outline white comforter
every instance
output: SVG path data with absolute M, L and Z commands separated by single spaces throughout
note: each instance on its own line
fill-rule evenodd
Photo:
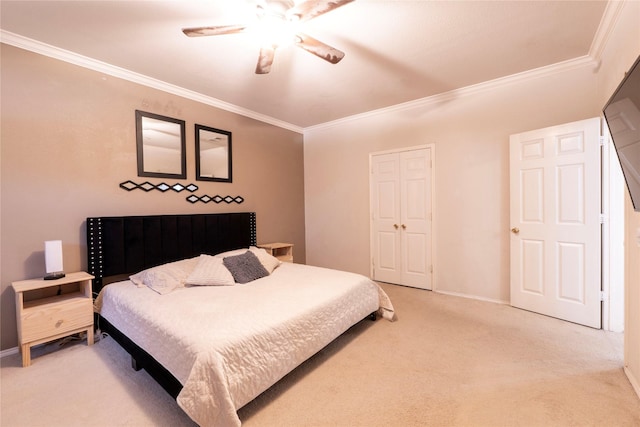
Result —
M 356 274 L 284 262 L 271 275 L 243 285 L 227 286 L 199 286 L 179 288 L 166 295 L 160 295 L 145 287 L 137 287 L 129 281 L 115 283 L 104 288 L 101 297 L 101 315 L 163 365 L 184 385 L 177 399 L 178 403 L 193 420 L 202 426 L 240 426 L 236 410 L 249 402 L 353 325 L 376 310 L 389 319 L 393 316 L 393 307 L 380 287 L 366 277 Z

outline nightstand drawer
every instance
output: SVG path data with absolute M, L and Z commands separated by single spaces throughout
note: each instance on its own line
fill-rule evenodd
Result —
M 22 342 L 30 342 L 76 329 L 92 324 L 93 320 L 93 311 L 91 299 L 85 298 L 78 296 L 69 296 L 44 304 L 39 299 L 39 304 L 29 307 L 26 302 L 22 320 Z

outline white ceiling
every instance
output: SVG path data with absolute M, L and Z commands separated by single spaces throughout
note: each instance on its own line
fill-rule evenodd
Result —
M 606 7 L 607 1 L 437 1 L 357 0 L 310 21 L 304 29 L 306 33 L 345 52 L 347 56 L 335 66 L 294 46 L 277 50 L 272 70 L 263 76 L 254 74 L 259 48 L 244 34 L 191 38 L 185 36 L 180 29 L 187 27 L 244 23 L 255 14 L 250 0 L 131 1 L 0 1 L 0 12 L 3 41 L 16 45 L 36 41 L 159 80 L 245 111 L 270 118 L 298 130 L 350 116 L 450 91 L 456 89 L 589 55 Z

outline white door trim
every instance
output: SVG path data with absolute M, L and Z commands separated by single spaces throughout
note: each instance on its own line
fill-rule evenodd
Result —
M 601 131 L 604 141 L 602 145 L 602 208 L 603 212 L 602 243 L 602 289 L 604 297 L 602 308 L 602 329 L 614 332 L 624 332 L 624 222 L 624 199 L 625 184 L 620 165 L 612 143 L 606 121 L 602 117 L 601 124 Z

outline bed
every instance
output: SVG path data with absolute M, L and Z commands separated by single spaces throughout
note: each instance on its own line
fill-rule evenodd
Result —
M 87 236 L 89 271 L 93 275 L 98 327 L 108 333 L 130 353 L 135 369 L 143 368 L 171 394 L 186 413 L 201 426 L 239 426 L 238 410 L 359 321 L 379 315 L 390 320 L 395 316 L 391 302 L 379 286 L 362 275 L 317 267 L 280 262 L 256 246 L 256 215 L 252 212 L 239 213 L 87 218 Z

